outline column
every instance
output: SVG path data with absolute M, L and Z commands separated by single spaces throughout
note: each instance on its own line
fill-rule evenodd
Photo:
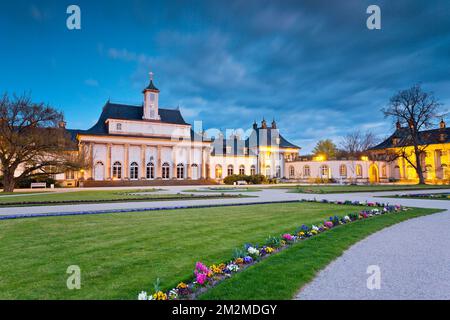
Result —
M 205 179 L 206 177 L 206 164 L 205 149 L 203 146 L 201 149 L 201 157 L 202 161 L 201 166 L 201 179 Z
M 205 148 L 205 163 L 206 177 L 207 179 L 211 178 L 210 165 L 210 150 L 209 148 Z
M 176 152 L 176 148 L 174 147 L 172 147 L 172 165 L 173 163 L 172 176 L 170 177 L 174 178 L 177 178 L 177 163 Z
M 105 178 L 106 176 L 106 180 L 111 180 L 111 160 L 112 144 L 110 143 L 107 144 L 106 159 L 106 168 L 105 166 L 106 173 Z
M 187 169 L 186 167 L 187 173 L 187 179 L 192 179 L 192 166 L 191 168 L 192 162 L 192 151 L 191 147 L 188 147 L 187 150 L 188 155 L 187 164 Z
M 146 145 L 141 145 L 141 171 L 140 169 L 141 175 L 140 173 L 141 179 L 146 179 Z
M 128 179 L 129 177 L 129 144 L 125 144 L 124 147 L 124 163 L 123 170 L 124 168 L 123 175 L 123 179 Z
M 156 178 L 158 179 L 162 179 L 162 172 L 161 165 L 162 167 L 161 158 L 161 147 L 159 144 L 157 147 L 157 159 L 155 164 L 156 166 Z
M 88 179 L 93 179 L 94 171 L 94 165 L 95 167 L 94 159 L 93 148 L 93 144 L 91 141 L 89 144 L 89 155 L 91 162 L 91 166 L 89 170 L 89 175 Z

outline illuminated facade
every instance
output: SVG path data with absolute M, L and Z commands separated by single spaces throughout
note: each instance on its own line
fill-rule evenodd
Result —
M 439 128 L 420 132 L 419 137 L 421 144 L 420 148 L 423 149 L 420 159 L 425 179 L 427 183 L 449 183 L 450 179 L 450 173 L 449 169 L 450 161 L 450 129 L 446 127 L 445 121 L 441 120 Z M 397 123 L 396 131 L 387 139 L 378 145 L 369 150 L 372 158 L 377 159 L 393 158 L 393 155 L 402 153 L 406 157 L 399 157 L 388 163 L 392 179 L 401 182 L 418 182 L 418 176 L 414 168 L 416 161 L 413 147 L 409 145 L 410 137 L 409 129 L 401 126 Z
M 79 144 L 79 149 L 83 148 L 92 160 L 91 168 L 81 171 L 57 175 L 56 179 L 66 186 L 148 185 L 157 184 L 168 180 L 181 183 L 188 181 L 193 182 L 214 179 L 220 181 L 231 174 L 263 174 L 270 178 L 275 177 L 281 178 L 285 176 L 285 160 L 297 157 L 300 148 L 289 142 L 280 134 L 274 120 L 269 127 L 264 119 L 259 127 L 256 123 L 242 137 L 234 135 L 226 139 L 219 134 L 210 138 L 203 132 L 195 132 L 190 124 L 185 122 L 179 109 L 167 109 L 159 107 L 159 89 L 154 85 L 152 77 L 150 83 L 143 91 L 143 105 L 126 105 L 107 102 L 96 124 L 88 130 L 67 130 Z

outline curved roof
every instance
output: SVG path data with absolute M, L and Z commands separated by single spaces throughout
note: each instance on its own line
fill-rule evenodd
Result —
M 408 128 L 400 128 L 395 131 L 392 135 L 385 140 L 379 144 L 375 146 L 368 149 L 369 150 L 380 150 L 390 148 L 403 147 L 411 145 L 411 137 L 410 132 Z M 435 129 L 420 131 L 419 136 L 419 144 L 422 145 L 437 144 L 446 143 L 450 143 L 450 128 L 444 128 L 440 129 Z M 398 141 L 394 146 L 393 139 L 398 138 Z

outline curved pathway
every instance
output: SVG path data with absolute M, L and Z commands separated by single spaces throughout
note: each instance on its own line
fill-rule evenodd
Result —
M 347 250 L 344 254 L 322 270 L 312 282 L 304 287 L 297 295 L 295 299 L 351 299 L 450 299 L 450 201 L 400 199 L 401 204 L 418 207 L 447 208 L 444 212 L 412 219 L 387 228 L 378 232 L 359 242 Z M 378 266 L 380 273 L 380 288 L 368 289 L 367 282 L 373 271 L 367 272 L 369 266 Z

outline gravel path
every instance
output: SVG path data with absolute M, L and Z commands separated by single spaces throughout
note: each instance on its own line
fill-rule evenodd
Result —
M 300 291 L 295 299 L 361 299 L 450 299 L 450 210 L 447 211 L 406 221 L 385 229 L 372 235 L 353 246 L 340 257 L 319 273 L 317 277 Z M 381 278 L 380 289 L 368 290 L 367 285 L 367 280 L 371 275 L 366 273 L 369 265 L 379 265 Z

